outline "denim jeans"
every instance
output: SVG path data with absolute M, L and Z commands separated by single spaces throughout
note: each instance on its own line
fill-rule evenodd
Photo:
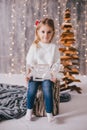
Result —
M 41 85 L 42 87 L 43 93 L 45 104 L 45 108 L 47 113 L 52 113 L 53 111 L 53 91 L 52 93 L 53 82 L 49 80 L 39 81 L 33 81 L 33 79 L 32 79 L 28 82 L 28 86 L 27 99 L 27 109 L 32 109 L 34 104 L 34 100 L 37 92 L 38 86 Z

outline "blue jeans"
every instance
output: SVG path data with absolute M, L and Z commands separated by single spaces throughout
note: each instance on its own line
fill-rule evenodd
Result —
M 32 109 L 34 104 L 34 100 L 37 92 L 38 86 L 41 85 L 42 87 L 43 93 L 45 104 L 45 108 L 47 113 L 52 113 L 53 111 L 53 91 L 52 93 L 53 82 L 49 80 L 39 81 L 33 81 L 33 79 L 31 79 L 28 84 L 27 100 L 27 107 L 28 109 Z

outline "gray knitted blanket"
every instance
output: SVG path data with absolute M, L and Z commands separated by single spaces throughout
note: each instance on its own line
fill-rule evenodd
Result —
M 26 88 L 23 86 L 14 85 L 0 84 L 0 121 L 9 119 L 18 118 L 19 118 L 25 115 L 26 111 Z

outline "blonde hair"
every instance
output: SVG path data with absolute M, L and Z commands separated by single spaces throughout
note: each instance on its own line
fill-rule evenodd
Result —
M 51 39 L 52 40 L 54 36 L 55 32 L 54 21 L 52 19 L 48 18 L 45 18 L 39 22 L 37 26 L 36 24 L 35 37 L 34 42 L 32 42 L 38 46 L 38 44 L 40 40 L 38 35 L 38 31 L 42 25 L 47 25 L 53 29 L 53 35 Z

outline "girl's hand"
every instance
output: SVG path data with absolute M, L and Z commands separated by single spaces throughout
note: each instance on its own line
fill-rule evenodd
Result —
M 57 82 L 57 78 L 52 77 L 51 80 L 52 82 L 56 83 Z
M 51 81 L 55 83 L 57 82 L 57 78 L 55 77 L 53 73 L 51 73 Z
M 31 78 L 28 73 L 25 78 L 26 81 L 28 82 Z

